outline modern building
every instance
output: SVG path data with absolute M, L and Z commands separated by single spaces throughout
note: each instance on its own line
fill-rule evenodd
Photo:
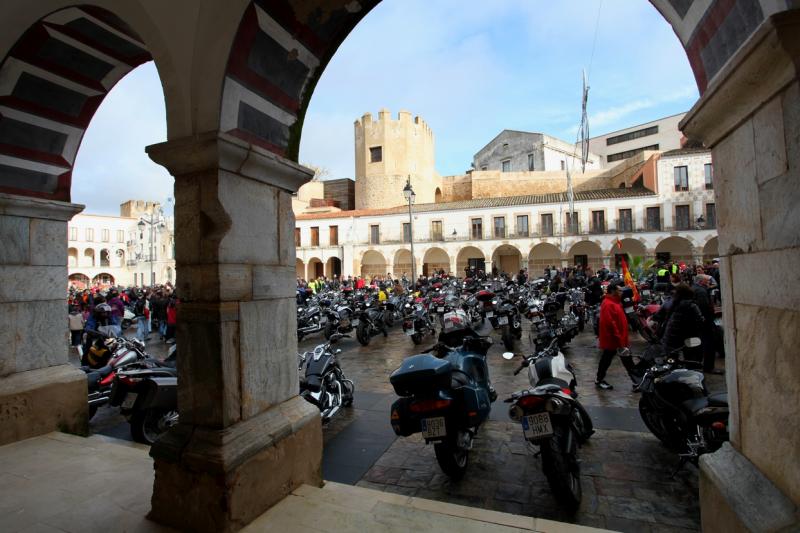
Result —
M 120 205 L 120 216 L 77 214 L 68 222 L 68 269 L 69 285 L 81 289 L 92 286 L 108 287 L 112 285 L 127 286 L 145 286 L 175 282 L 174 233 L 174 219 L 165 215 L 159 203 L 131 200 Z
M 606 168 L 645 151 L 660 151 L 665 152 L 683 147 L 685 138 L 678 125 L 687 114 L 684 112 L 598 136 L 589 139 L 589 152 L 598 155 L 600 166 Z

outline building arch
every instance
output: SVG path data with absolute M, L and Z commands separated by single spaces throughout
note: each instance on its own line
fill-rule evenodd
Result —
M 470 268 L 471 273 L 473 266 L 475 271 L 480 270 L 486 271 L 487 266 L 485 263 L 486 254 L 477 247 L 468 245 L 462 248 L 458 251 L 456 265 L 458 272 L 454 274 L 461 276 L 465 274 L 467 268 Z
M 306 279 L 310 281 L 324 276 L 324 264 L 318 257 L 313 257 L 308 260 L 306 270 Z
M 69 285 L 74 286 L 76 289 L 81 290 L 86 289 L 90 284 L 90 278 L 85 274 L 79 272 L 70 274 L 68 278 Z
M 435 190 L 434 197 L 434 203 L 438 203 L 442 202 L 442 192 L 441 190 L 438 186 Z
M 444 249 L 437 247 L 432 247 L 425 250 L 422 261 L 422 275 L 431 276 L 435 272 L 443 271 L 446 273 L 450 271 L 450 258 L 448 254 Z
M 505 273 L 509 275 L 515 274 L 523 267 L 522 262 L 522 252 L 515 246 L 508 244 L 501 244 L 494 249 L 492 255 L 492 262 L 491 271 L 498 274 Z
M 115 277 L 109 273 L 105 272 L 101 272 L 93 277 L 91 282 L 93 286 L 98 286 L 102 288 L 106 288 L 115 285 Z
M 305 279 L 306 277 L 305 269 L 305 265 L 303 261 L 299 258 L 296 258 L 295 265 L 296 263 L 296 277 L 298 278 Z
M 114 259 L 111 259 L 116 262 L 116 263 L 119 268 L 124 268 L 126 265 L 126 251 L 121 248 L 117 248 L 114 253 Z
M 412 273 L 412 259 L 410 249 L 401 248 L 395 252 L 394 256 L 393 267 L 394 271 L 392 274 L 396 277 L 401 277 L 404 273 L 410 280 Z
M 537 276 L 541 274 L 546 267 L 553 266 L 559 268 L 561 265 L 561 251 L 557 246 L 551 243 L 542 242 L 532 247 L 528 257 L 528 265 L 530 276 Z
M 718 237 L 714 236 L 707 241 L 703 247 L 703 263 L 710 263 L 714 259 L 719 257 L 719 246 Z
M 78 267 L 78 252 L 77 248 L 73 247 L 69 247 L 67 257 L 67 267 Z
M 96 261 L 95 250 L 92 248 L 86 248 L 83 253 L 81 264 L 80 266 L 87 267 L 96 267 Z
M 387 273 L 387 262 L 383 254 L 375 250 L 366 250 L 362 256 L 361 263 L 361 277 L 368 278 L 379 276 L 385 276 Z
M 689 263 L 693 261 L 693 252 L 694 248 L 691 241 L 686 238 L 678 236 L 670 236 L 659 241 L 655 249 L 656 258 L 662 261 L 683 262 Z
M 111 267 L 111 254 L 109 249 L 104 248 L 99 251 L 99 267 Z
M 617 245 L 617 241 L 615 240 L 609 254 L 612 264 L 607 266 L 616 270 L 620 271 L 621 267 L 621 263 L 620 258 L 624 258 L 628 261 L 635 257 L 647 258 L 649 254 L 645 243 L 637 239 L 631 238 L 619 239 L 620 247 Z
M 332 280 L 335 276 L 341 278 L 342 271 L 341 264 L 341 260 L 336 256 L 332 256 L 326 261 L 325 268 L 325 276 Z
M 573 244 L 567 253 L 567 260 L 571 266 L 576 265 L 588 266 L 594 270 L 600 269 L 604 263 L 604 258 L 602 249 L 595 241 L 583 240 Z

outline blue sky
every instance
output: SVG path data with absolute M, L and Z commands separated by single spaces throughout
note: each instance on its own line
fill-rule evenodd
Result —
M 353 177 L 353 122 L 365 112 L 387 108 L 395 115 L 402 108 L 422 117 L 432 128 L 436 137 L 436 167 L 443 176 L 468 170 L 473 154 L 503 129 L 541 131 L 573 142 L 580 115 L 581 70 L 590 66 L 589 118 L 592 136 L 687 110 L 699 96 L 686 56 L 670 26 L 646 0 L 603 0 L 523 0 L 384 0 L 358 25 L 333 57 L 315 90 L 306 116 L 300 154 L 301 162 L 327 168 L 332 178 Z M 89 127 L 76 162 L 73 184 L 73 201 L 86 204 L 88 212 L 117 213 L 119 203 L 130 197 L 163 201 L 172 191 L 172 177 L 144 155 L 143 146 L 165 140 L 163 97 L 154 67 L 148 63 L 130 74 L 108 95 Z M 596 24 L 598 29 L 593 58 L 592 47 Z M 101 192 L 95 184 L 105 183 Z

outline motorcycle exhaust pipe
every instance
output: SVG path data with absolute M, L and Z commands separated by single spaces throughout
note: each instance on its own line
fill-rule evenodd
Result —
M 322 418 L 327 419 L 331 418 L 337 413 L 341 406 L 339 405 L 335 405 L 337 406 L 334 406 L 322 413 Z

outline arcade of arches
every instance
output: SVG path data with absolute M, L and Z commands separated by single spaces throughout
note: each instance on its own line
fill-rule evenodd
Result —
M 82 208 L 70 202 L 71 172 L 80 139 L 100 101 L 116 82 L 138 64 L 154 59 L 164 88 L 168 142 L 147 147 L 148 155 L 175 175 L 177 288 L 183 300 L 178 328 L 181 422 L 152 448 L 156 473 L 150 517 L 160 522 L 198 531 L 234 531 L 247 524 L 301 483 L 320 484 L 322 439 L 318 411 L 297 396 L 292 263 L 295 259 L 291 194 L 314 173 L 296 163 L 304 113 L 322 71 L 343 39 L 377 2 L 373 0 L 176 1 L 106 0 L 78 8 L 66 0 L 6 0 L 0 9 L 0 80 L 0 154 L 0 322 L 13 339 L 0 356 L 0 444 L 57 429 L 87 431 L 86 378 L 69 365 L 62 335 L 43 339 L 37 332 L 63 329 L 64 276 L 67 259 L 66 222 Z M 795 2 L 758 0 L 693 1 L 651 0 L 682 41 L 702 96 L 681 124 L 685 135 L 713 149 L 719 242 L 703 244 L 721 256 L 731 443 L 701 461 L 702 524 L 708 530 L 797 528 L 795 510 L 800 501 L 800 423 L 794 410 L 800 396 L 800 364 L 794 354 L 800 341 L 800 283 L 795 273 L 800 256 L 800 85 L 800 11 Z M 493 260 L 478 248 L 464 248 L 455 255 L 455 268 Z M 366 272 L 386 273 L 387 259 L 376 252 L 360 258 Z M 542 243 L 527 252 L 528 264 L 543 264 L 555 251 Z M 497 255 L 510 266 L 526 253 L 506 249 Z M 666 238 L 656 251 L 692 253 Z M 599 250 L 587 245 L 573 253 L 595 261 Z M 97 253 L 70 254 L 77 261 L 102 261 Z M 771 285 L 752 283 L 756 279 L 771 279 Z M 56 393 L 61 402 L 45 402 Z

